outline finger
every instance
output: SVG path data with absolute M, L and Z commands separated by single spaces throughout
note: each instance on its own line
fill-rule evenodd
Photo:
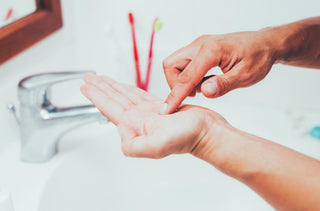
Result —
M 171 58 L 167 58 L 167 60 L 164 60 L 163 65 L 163 67 L 166 79 L 170 89 L 172 89 L 175 83 L 178 79 L 178 78 L 181 73 L 185 68 L 191 61 L 191 59 L 187 58 L 181 58 L 177 57 L 173 58 L 169 57 Z
M 166 79 L 170 88 L 172 89 L 179 76 L 179 75 L 191 61 L 193 57 L 197 54 L 197 49 L 195 48 L 190 45 L 187 46 L 182 48 L 175 52 L 164 60 L 163 63 L 163 67 Z
M 126 84 L 120 83 L 106 76 L 100 76 L 102 79 L 120 93 L 127 96 L 130 100 L 136 104 L 138 104 L 144 101 L 152 101 L 159 100 L 161 99 L 143 90 L 133 86 Z
M 96 87 L 89 84 L 84 84 L 86 85 L 82 85 L 80 89 L 83 94 L 98 108 L 98 110 L 112 122 L 115 124 L 117 124 L 122 120 L 124 111 L 124 107 L 120 104 L 113 100 L 108 96 L 104 94 L 101 90 Z
M 171 113 L 177 109 L 182 102 L 194 88 L 195 88 L 205 75 L 211 68 L 219 65 L 220 60 L 219 51 L 215 55 L 212 50 L 207 47 L 202 47 L 197 55 L 189 64 L 185 69 L 179 76 L 177 81 L 171 91 L 171 92 L 167 98 L 163 107 L 160 112 L 162 114 L 167 114 Z M 164 107 L 168 107 L 165 110 Z
M 211 36 L 209 35 L 203 35 L 194 40 L 193 42 L 186 46 L 178 50 L 168 57 L 163 61 L 163 67 L 164 71 L 169 87 L 172 89 L 174 85 L 178 79 L 179 75 L 187 66 L 198 53 L 199 49 L 200 49 L 202 44 Z
M 90 73 L 89 73 L 84 76 L 84 81 L 89 84 L 96 87 L 107 96 L 112 100 L 119 103 L 120 104 L 127 110 L 131 108 L 135 105 L 126 95 L 127 94 L 122 94 L 118 92 L 112 87 L 107 83 L 102 80 L 101 76 L 98 76 L 94 74 Z
M 215 98 L 221 96 L 234 89 L 240 87 L 242 80 L 241 74 L 238 72 L 241 70 L 237 69 L 242 65 L 240 65 L 223 74 L 212 77 L 204 81 L 201 85 L 201 91 L 203 95 L 209 98 Z

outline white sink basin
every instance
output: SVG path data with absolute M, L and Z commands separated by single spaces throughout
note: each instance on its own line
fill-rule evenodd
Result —
M 156 160 L 129 158 L 124 157 L 120 151 L 120 139 L 115 128 L 108 132 L 102 127 L 96 130 L 99 138 L 85 143 L 74 155 L 64 161 L 51 176 L 43 191 L 38 210 L 55 211 L 55 210 L 64 211 L 75 210 L 79 211 L 96 210 L 135 210 L 139 211 L 162 210 L 233 210 L 237 207 L 242 206 L 244 210 L 271 210 L 263 201 L 246 187 L 234 180 L 223 175 L 209 165 L 188 155 L 182 155 L 173 156 L 160 160 Z
M 75 210 L 80 211 L 119 210 L 138 211 L 177 210 L 225 210 L 268 211 L 273 209 L 254 192 L 239 182 L 223 174 L 208 164 L 189 155 L 175 155 L 159 160 L 128 158 L 122 155 L 120 144 L 120 138 L 115 127 L 111 124 L 100 124 L 96 123 L 84 126 L 69 133 L 60 142 L 58 155 L 47 163 L 37 164 L 24 163 L 19 160 L 19 144 L 17 139 L 5 148 L 0 154 L 0 187 L 4 187 L 11 192 L 13 203 L 16 211 L 66 211 Z M 255 107 L 227 105 L 214 103 L 216 105 L 206 106 L 217 111 L 227 118 L 233 125 L 243 130 L 250 131 L 256 134 L 296 149 L 319 159 L 320 155 L 315 149 L 320 149 L 320 143 L 305 135 L 300 139 L 292 137 L 289 121 L 282 110 Z M 202 105 L 208 105 L 207 101 L 203 101 Z

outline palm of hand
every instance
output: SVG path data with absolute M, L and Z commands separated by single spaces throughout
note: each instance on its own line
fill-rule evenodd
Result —
M 175 153 L 186 153 L 191 152 L 198 144 L 206 132 L 205 117 L 208 111 L 207 109 L 195 106 L 187 105 L 180 107 L 178 112 L 170 115 L 159 115 L 159 111 L 163 101 L 149 93 L 135 87 L 119 83 L 105 76 L 97 76 L 93 74 L 87 74 L 84 78 L 86 84 L 81 87 L 82 93 L 111 121 L 118 126 L 122 139 L 122 149 L 125 155 L 129 156 L 140 157 L 160 158 Z

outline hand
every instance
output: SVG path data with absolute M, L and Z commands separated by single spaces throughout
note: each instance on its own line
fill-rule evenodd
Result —
M 164 101 L 138 88 L 124 84 L 119 83 L 105 76 L 98 76 L 89 73 L 83 77 L 86 83 L 81 88 L 82 93 L 111 121 L 118 126 L 122 139 L 122 151 L 126 156 L 156 158 L 161 158 L 171 154 L 190 153 L 196 155 L 203 151 L 199 149 L 207 144 L 208 139 L 207 135 L 210 128 L 220 130 L 228 123 L 218 114 L 205 108 L 189 105 L 184 105 L 179 107 L 178 111 L 170 115 L 162 115 L 158 114 L 159 108 Z M 215 135 L 221 134 L 216 132 Z
M 234 89 L 242 87 L 246 87 L 254 84 L 261 80 L 267 75 L 275 61 L 273 44 L 269 30 L 262 31 L 242 32 L 223 35 L 206 35 L 200 37 L 187 46 L 177 51 L 163 61 L 164 70 L 168 84 L 172 90 L 167 99 L 165 104 L 160 112 L 166 114 L 175 111 L 187 96 L 194 96 L 196 91 L 201 92 L 207 97 L 212 98 L 221 96 Z M 205 78 L 204 77 L 209 70 L 215 66 L 219 66 L 224 74 Z

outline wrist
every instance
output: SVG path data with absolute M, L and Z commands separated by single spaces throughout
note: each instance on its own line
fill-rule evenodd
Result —
M 274 62 L 277 63 L 287 64 L 296 62 L 294 61 L 299 59 L 299 55 L 304 53 L 308 53 L 308 43 L 307 39 L 308 35 L 308 31 L 303 24 L 299 22 L 289 24 L 275 27 L 272 27 L 260 30 L 261 32 L 265 34 L 266 38 L 267 39 L 273 54 Z
M 257 32 L 262 36 L 264 41 L 263 45 L 268 46 L 265 48 L 269 49 L 269 53 L 271 56 L 274 63 L 278 63 L 284 59 L 287 53 L 286 54 L 287 50 L 286 42 L 284 36 L 284 31 L 282 27 L 266 27 L 268 28 L 264 28 Z
M 221 117 L 223 119 L 212 118 L 207 122 L 208 130 L 202 138 L 195 149 L 191 154 L 209 163 L 215 167 L 222 172 L 236 179 L 241 180 L 256 171 L 256 166 L 252 165 L 248 165 L 255 156 L 252 156 L 251 147 L 257 144 L 260 145 L 260 138 L 257 137 L 238 130 L 229 124 Z
M 236 129 L 231 126 L 223 117 L 219 116 L 214 112 L 210 110 L 210 113 L 204 116 L 205 125 L 203 133 L 198 141 L 197 145 L 191 153 L 192 155 L 205 161 L 213 165 L 218 168 L 223 161 L 223 157 L 220 152 L 224 150 L 222 149 L 232 140 L 233 140 L 236 134 Z

